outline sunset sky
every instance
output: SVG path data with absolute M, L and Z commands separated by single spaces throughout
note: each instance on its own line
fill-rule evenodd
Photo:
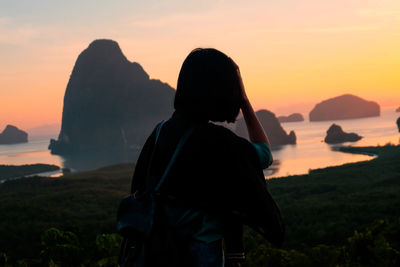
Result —
M 95 39 L 104 38 L 116 40 L 128 59 L 140 63 L 151 78 L 163 80 L 175 88 L 179 69 L 186 55 L 195 47 L 215 47 L 232 57 L 240 66 L 247 92 L 256 109 L 264 108 L 269 109 L 279 115 L 300 111 L 306 116 L 314 104 L 324 99 L 347 93 L 352 93 L 369 100 L 375 100 L 382 106 L 400 106 L 400 0 L 338 0 L 332 1 L 300 0 L 252 1 L 247 0 L 193 1 L 189 0 L 157 1 L 115 0 L 17 0 L 19 1 L 0 1 L 0 131 L 9 123 L 23 129 L 45 124 L 60 123 L 65 89 L 77 56 Z

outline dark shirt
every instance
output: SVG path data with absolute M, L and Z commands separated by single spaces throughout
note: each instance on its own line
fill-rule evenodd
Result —
M 150 173 L 154 177 L 161 177 L 183 133 L 195 123 L 201 125 L 186 142 L 174 164 L 166 180 L 160 188 L 161 199 L 170 205 L 190 209 L 198 210 L 212 217 L 218 218 L 222 221 L 233 219 L 249 225 L 260 233 L 273 244 L 278 245 L 282 243 L 284 229 L 279 209 L 267 190 L 261 164 L 256 150 L 252 144 L 224 127 L 205 122 L 194 122 L 182 115 L 176 113 L 164 125 L 160 134 L 158 142 L 154 152 Z M 137 162 L 132 184 L 132 192 L 139 191 L 144 191 L 145 179 L 155 142 L 155 132 L 154 130 L 143 147 L 142 152 Z

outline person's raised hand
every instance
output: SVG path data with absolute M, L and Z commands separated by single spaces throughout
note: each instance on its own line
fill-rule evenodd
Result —
M 239 81 L 240 86 L 241 100 L 241 108 L 242 108 L 247 104 L 248 100 L 248 99 L 243 82 L 240 71 L 239 67 L 237 65 L 237 73 Z

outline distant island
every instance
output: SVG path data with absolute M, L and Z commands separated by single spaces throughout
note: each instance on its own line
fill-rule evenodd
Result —
M 399 106 L 396 110 L 396 112 L 400 112 L 400 108 Z
M 6 127 L 0 135 L 0 144 L 8 144 L 27 143 L 28 141 L 28 135 L 25 131 L 21 130 L 16 127 L 12 125 L 7 125 Z
M 288 122 L 299 122 L 304 121 L 304 116 L 303 118 L 302 114 L 298 113 L 294 113 L 288 116 L 279 116 L 278 118 L 279 122 L 283 123 Z
M 353 142 L 358 141 L 363 138 L 362 137 L 355 133 L 347 133 L 342 130 L 341 126 L 334 124 L 333 123 L 327 131 L 327 134 L 324 141 L 329 144 L 334 144 L 346 142 Z
M 257 117 L 265 130 L 266 130 L 271 146 L 276 146 L 290 144 L 296 144 L 296 136 L 294 131 L 290 131 L 288 135 L 280 124 L 274 113 L 267 110 L 260 110 L 256 112 Z M 240 136 L 245 137 L 243 138 L 248 138 L 247 128 L 245 122 L 243 118 L 242 118 L 237 121 L 236 126 L 235 132 Z
M 349 94 L 344 95 L 340 96 L 323 101 L 315 106 L 310 113 L 309 116 L 310 121 L 316 121 L 339 120 L 353 119 L 369 117 L 380 116 L 380 106 L 376 102 L 370 101 L 365 100 L 357 96 Z
M 53 154 L 68 155 L 78 155 L 82 153 L 103 152 L 120 154 L 130 148 L 136 149 L 142 145 L 157 123 L 171 115 L 173 110 L 174 89 L 167 84 L 150 78 L 139 63 L 130 62 L 123 54 L 117 42 L 103 39 L 94 41 L 78 57 L 69 80 L 65 93 L 61 129 L 58 140 L 51 139 L 49 148 Z

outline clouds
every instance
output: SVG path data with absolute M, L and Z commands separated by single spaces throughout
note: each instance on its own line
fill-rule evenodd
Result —
M 384 9 L 380 8 L 380 9 L 363 8 L 358 10 L 357 12 L 360 16 L 370 18 L 382 18 L 400 21 L 400 3 L 392 9 L 393 8 L 388 9 Z
M 278 28 L 262 29 L 256 30 L 256 32 L 261 33 L 288 33 L 286 34 L 295 33 L 304 33 L 327 34 L 334 34 L 347 33 L 366 32 L 375 31 L 380 29 L 379 25 L 378 27 L 373 25 L 369 26 L 368 25 L 364 26 L 349 25 L 347 26 L 339 26 L 335 27 L 335 26 L 330 27 L 302 28 Z
M 0 17 L 0 43 L 2 44 L 17 45 L 21 45 L 26 44 L 33 40 L 38 35 L 40 31 L 38 28 L 28 24 L 24 25 L 18 25 L 10 18 L 4 17 Z

